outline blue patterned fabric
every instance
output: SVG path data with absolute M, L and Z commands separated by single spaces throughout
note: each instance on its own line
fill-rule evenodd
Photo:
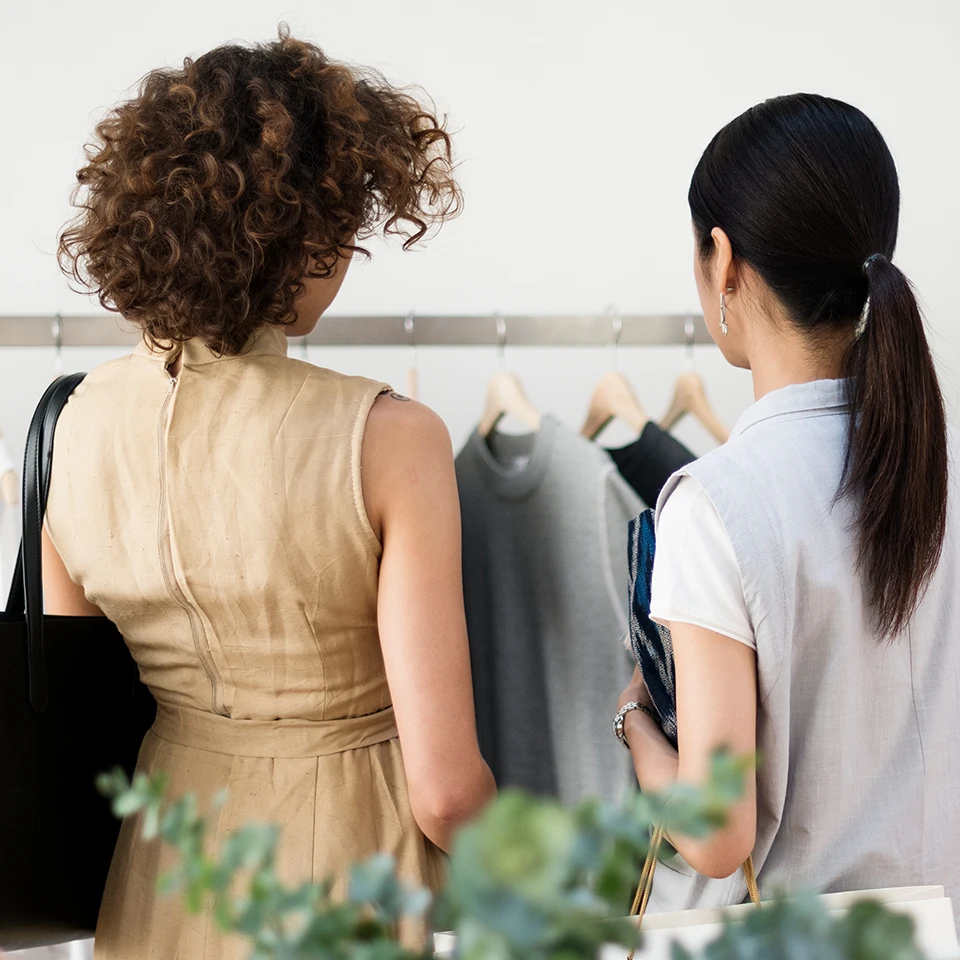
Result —
M 672 640 L 670 630 L 650 620 L 651 587 L 656 543 L 654 510 L 648 509 L 629 524 L 629 548 L 630 598 L 629 639 L 632 652 L 639 666 L 665 734 L 673 745 L 677 746 L 676 700 Z

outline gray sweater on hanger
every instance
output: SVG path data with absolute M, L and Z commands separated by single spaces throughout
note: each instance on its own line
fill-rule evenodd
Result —
M 606 452 L 547 416 L 538 432 L 521 437 L 494 433 L 487 441 L 476 431 L 456 459 L 463 520 L 464 590 L 481 749 L 501 786 L 516 786 L 573 802 L 591 794 L 616 799 L 634 779 L 629 757 L 612 734 L 610 724 L 619 695 L 632 673 L 632 664 L 621 643 L 627 631 L 627 523 L 643 509 L 640 500 L 620 476 Z

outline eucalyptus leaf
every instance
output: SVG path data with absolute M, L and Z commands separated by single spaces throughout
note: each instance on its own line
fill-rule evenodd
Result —
M 148 804 L 149 800 L 139 794 L 133 792 L 121 793 L 115 798 L 112 806 L 115 815 L 122 818 L 126 817 L 143 809 Z
M 390 885 L 395 879 L 395 863 L 392 857 L 387 854 L 377 854 L 361 864 L 355 864 L 350 871 L 348 894 L 349 899 L 355 903 L 369 904 L 378 900 L 390 889 Z
M 684 947 L 680 944 L 674 941 L 671 945 L 670 950 L 670 956 L 671 960 L 694 960 L 693 955 Z
M 833 936 L 842 956 L 851 960 L 921 960 L 921 954 L 914 943 L 915 932 L 913 920 L 909 917 L 892 913 L 877 902 L 868 900 L 855 904 L 846 916 L 837 923 Z
M 157 890 L 164 896 L 169 896 L 176 892 L 184 886 L 184 875 L 183 866 L 179 865 L 173 869 L 160 875 L 157 882 Z

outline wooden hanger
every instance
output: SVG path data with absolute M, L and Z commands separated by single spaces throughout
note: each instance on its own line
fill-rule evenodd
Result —
M 620 419 L 639 432 L 643 430 L 649 418 L 633 391 L 629 381 L 618 370 L 618 349 L 623 326 L 621 317 L 614 307 L 610 307 L 607 312 L 612 321 L 612 335 L 611 340 L 613 369 L 601 378 L 592 395 L 586 420 L 580 434 L 593 441 L 613 419 Z
M 586 420 L 580 434 L 590 440 L 595 440 L 607 425 L 614 419 L 620 419 L 638 432 L 642 431 L 649 418 L 639 401 L 625 376 L 617 371 L 611 371 L 604 375 L 597 385 L 592 395 Z
M 543 416 L 528 399 L 518 378 L 513 374 L 501 370 L 493 376 L 488 384 L 486 408 L 479 424 L 479 432 L 485 438 L 489 437 L 504 416 L 511 415 L 520 420 L 533 431 L 539 430 Z
M 505 415 L 513 415 L 533 431 L 539 430 L 543 416 L 529 400 L 517 376 L 508 372 L 505 367 L 506 323 L 502 317 L 497 316 L 497 346 L 500 369 L 489 381 L 487 390 L 486 407 L 478 428 L 481 436 L 488 438 Z
M 405 395 L 411 400 L 419 400 L 419 380 L 417 368 L 411 368 L 407 370 L 406 383 L 406 391 Z
M 674 395 L 670 406 L 660 425 L 662 429 L 669 430 L 686 414 L 692 414 L 711 434 L 720 444 L 725 443 L 729 438 L 729 432 L 714 412 L 707 398 L 703 382 L 699 375 L 691 371 L 681 373 L 676 382 Z

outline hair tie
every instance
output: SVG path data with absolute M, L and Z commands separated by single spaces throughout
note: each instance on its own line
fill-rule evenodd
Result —
M 867 257 L 862 266 L 863 273 L 867 274 L 870 267 L 873 263 L 881 259 L 886 259 L 885 255 L 881 253 L 876 253 Z

